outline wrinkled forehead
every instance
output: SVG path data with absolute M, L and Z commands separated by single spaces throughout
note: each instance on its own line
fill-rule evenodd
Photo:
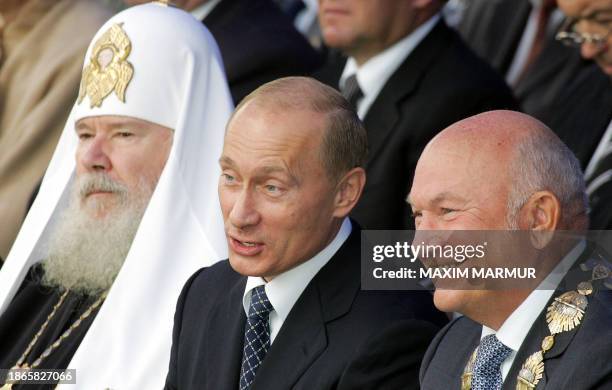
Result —
M 260 165 L 271 164 L 280 165 L 297 174 L 302 168 L 313 167 L 321 165 L 321 158 L 322 136 L 325 130 L 325 115 L 307 110 L 286 110 L 272 109 L 269 105 L 263 106 L 249 102 L 236 113 L 228 125 L 223 148 L 223 156 L 231 158 L 237 165 L 255 167 Z
M 497 192 L 504 191 L 507 187 L 506 183 L 511 159 L 507 149 L 496 148 L 494 143 L 479 143 L 472 140 L 459 138 L 455 139 L 446 138 L 432 143 L 425 149 L 418 162 L 411 191 L 411 198 L 427 202 L 444 194 L 448 196 L 460 196 L 466 198 L 485 192 Z
M 102 115 L 98 116 L 90 116 L 79 119 L 75 123 L 75 130 L 108 130 L 120 128 L 130 129 L 144 131 L 154 131 L 158 129 L 173 131 L 173 129 L 170 129 L 160 124 L 141 119 L 128 116 L 112 115 Z

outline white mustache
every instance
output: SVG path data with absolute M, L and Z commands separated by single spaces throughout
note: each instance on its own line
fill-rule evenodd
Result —
M 78 179 L 78 188 L 80 197 L 83 198 L 94 192 L 109 192 L 116 193 L 120 195 L 126 195 L 128 191 L 126 186 L 112 179 L 105 174 L 100 173 L 98 174 L 85 174 Z

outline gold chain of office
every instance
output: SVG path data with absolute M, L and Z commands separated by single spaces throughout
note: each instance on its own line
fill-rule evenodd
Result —
M 607 279 L 610 275 L 610 271 L 605 265 L 599 264 L 593 268 L 591 279 L 578 284 L 576 290 L 566 292 L 554 299 L 547 309 L 546 319 L 550 334 L 542 340 L 541 349 L 528 357 L 523 364 L 517 378 L 516 390 L 526 390 L 535 389 L 543 375 L 544 369 L 544 354 L 554 346 L 555 335 L 564 332 L 569 332 L 579 327 L 584 316 L 588 303 L 587 296 L 593 293 L 593 284 L 594 280 Z M 478 350 L 477 346 L 466 365 L 461 378 L 461 390 L 471 390 L 472 374 Z

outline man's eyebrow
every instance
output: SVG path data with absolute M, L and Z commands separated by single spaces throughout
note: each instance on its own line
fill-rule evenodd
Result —
M 224 165 L 235 166 L 236 165 L 234 161 L 230 158 L 226 156 L 221 156 L 219 159 L 219 163 L 220 165 Z
M 80 121 L 75 124 L 74 129 L 76 131 L 90 129 L 90 127 L 84 122 L 83 122 Z
M 299 181 L 296 175 L 294 175 L 291 171 L 286 168 L 282 166 L 276 165 L 271 165 L 267 166 L 264 166 L 260 168 L 256 169 L 256 174 L 264 176 L 273 174 L 278 173 L 284 175 L 291 185 L 298 185 Z
M 262 174 L 283 173 L 290 175 L 288 171 L 284 168 L 280 166 L 263 166 L 265 167 L 258 168 L 257 171 L 258 172 Z
M 445 191 L 438 194 L 430 200 L 429 200 L 428 204 L 434 206 L 446 200 L 465 202 L 464 198 L 458 195 L 448 191 Z M 409 194 L 406 199 L 406 201 L 409 205 L 413 206 L 413 203 L 411 199 L 411 194 Z

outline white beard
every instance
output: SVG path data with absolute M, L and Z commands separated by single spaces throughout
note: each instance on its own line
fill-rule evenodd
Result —
M 69 205 L 62 213 L 56 226 L 50 235 L 46 259 L 41 262 L 44 272 L 43 285 L 89 295 L 96 295 L 110 288 L 118 273 L 128 253 L 155 186 L 142 180 L 138 193 L 129 193 L 126 187 L 108 178 L 103 174 L 89 174 L 79 177 L 75 183 Z M 97 212 L 105 211 L 108 205 L 95 199 L 86 199 L 87 194 L 97 190 L 112 191 L 117 199 L 102 218 L 91 217 Z

